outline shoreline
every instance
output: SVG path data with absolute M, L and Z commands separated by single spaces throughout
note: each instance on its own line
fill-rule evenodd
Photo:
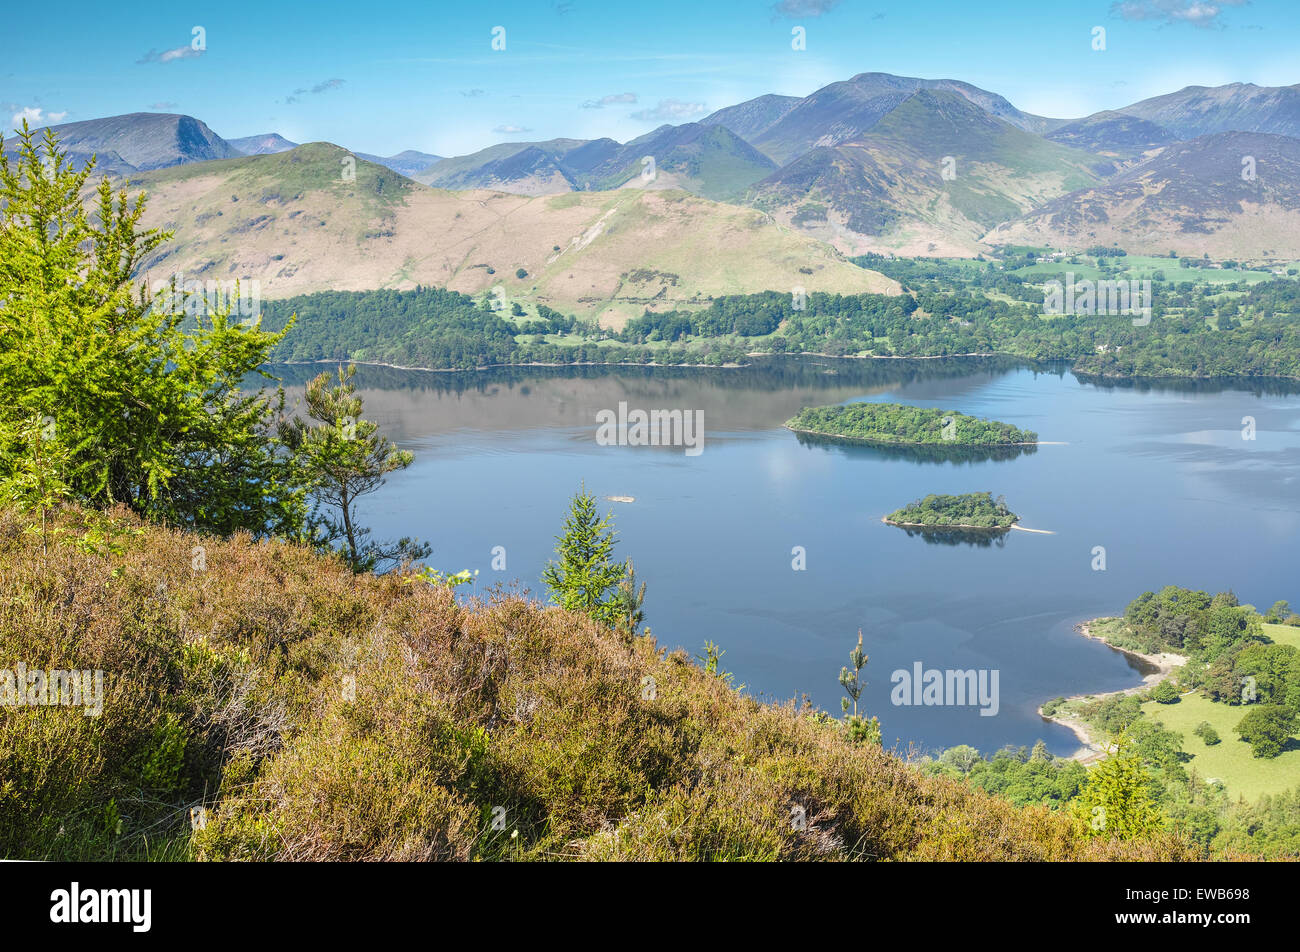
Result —
M 1297 376 L 1232 373 L 1205 375 L 1134 375 L 1074 371 L 1074 360 L 1067 358 L 1050 358 L 1036 359 L 1009 353 L 979 353 L 936 355 L 834 355 L 817 352 L 795 352 L 779 354 L 764 352 L 749 352 L 745 356 L 767 358 L 812 357 L 836 360 L 931 360 L 985 358 L 1003 358 L 1034 366 L 1060 362 L 1069 364 L 1071 372 L 1079 376 L 1101 379 L 1156 382 L 1228 380 L 1237 381 L 1300 381 Z M 743 369 L 753 367 L 755 363 L 700 364 L 696 363 L 662 364 L 654 362 L 607 361 L 494 363 L 468 368 L 440 368 L 401 365 L 382 361 L 370 361 L 347 358 L 323 358 L 315 360 L 278 360 L 269 362 L 263 366 L 309 366 L 325 364 L 352 364 L 401 370 L 437 373 L 475 373 L 504 368 L 558 368 L 571 367 L 729 369 Z M 1055 444 L 987 444 L 991 446 L 1004 445 L 1056 445 Z
M 1091 624 L 1099 619 L 1092 619 L 1075 625 L 1074 630 L 1087 638 L 1098 641 L 1114 651 L 1140 660 L 1152 670 L 1143 675 L 1141 683 L 1133 687 L 1102 693 L 1086 692 L 1064 697 L 1064 703 L 1089 698 L 1098 700 L 1114 696 L 1139 694 L 1165 679 L 1176 669 L 1187 663 L 1187 657 L 1167 652 L 1149 654 L 1116 646 L 1101 636 L 1092 634 Z M 1059 724 L 1071 730 L 1082 745 L 1069 758 L 1088 764 L 1106 756 L 1106 750 L 1100 741 L 1093 735 L 1091 727 L 1080 719 L 1068 714 L 1057 713 L 1049 716 L 1043 713 L 1045 702 L 1036 709 L 1042 720 Z
M 941 530 L 960 529 L 983 531 L 993 533 L 1007 532 L 1017 526 L 981 526 L 966 524 L 937 524 L 905 523 L 892 521 L 886 517 L 881 518 L 882 523 L 898 527 Z M 1045 530 L 1021 530 L 1024 531 L 1041 532 Z
M 906 441 L 875 440 L 859 437 L 855 437 L 793 427 L 787 423 L 782 426 L 792 432 L 829 439 L 872 446 L 931 447 L 941 448 L 942 447 L 980 449 L 992 449 L 1007 447 L 1050 445 L 1068 445 L 1064 443 L 1046 443 L 1039 441 L 1029 442 L 985 443 L 960 443 L 945 441 L 937 443 Z
M 881 518 L 882 523 L 898 527 L 941 530 L 962 529 L 999 533 L 1013 530 L 1037 534 L 1056 534 L 1055 531 L 1029 528 L 1016 524 L 1008 526 L 979 526 L 967 524 L 950 524 L 938 525 L 915 523 L 904 523 L 893 521 L 886 517 Z

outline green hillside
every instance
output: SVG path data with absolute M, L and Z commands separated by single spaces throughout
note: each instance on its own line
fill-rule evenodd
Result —
M 58 707 L 29 708 L 0 720 L 0 855 L 15 859 L 196 858 L 242 860 L 616 859 L 637 860 L 1068 860 L 1181 858 L 1186 851 L 1167 837 L 1130 842 L 1079 835 L 1069 815 L 1016 807 L 951 779 L 927 777 L 874 745 L 851 743 L 837 721 L 746 697 L 678 652 L 666 652 L 645 636 L 629 643 L 587 618 L 511 596 L 459 605 L 450 590 L 402 576 L 355 575 L 339 560 L 281 543 L 215 539 L 137 525 L 96 556 L 62 544 L 42 558 L 39 541 L 9 512 L 0 512 L 1 666 L 104 668 L 113 700 L 98 718 Z M 192 831 L 188 809 L 203 804 L 207 825 Z M 193 570 L 190 551 L 200 544 L 206 555 L 205 571 Z

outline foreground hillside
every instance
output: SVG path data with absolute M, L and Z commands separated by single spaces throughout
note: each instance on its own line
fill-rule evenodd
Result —
M 1038 808 L 1018 809 L 954 780 L 923 776 L 872 745 L 852 745 L 833 721 L 746 698 L 678 652 L 664 653 L 647 636 L 628 646 L 586 618 L 508 595 L 460 606 L 448 590 L 397 577 L 355 576 L 341 564 L 284 544 L 222 541 L 120 523 L 116 533 L 41 550 L 39 539 L 8 513 L 0 514 L 0 667 L 104 669 L 103 716 L 87 717 L 76 708 L 22 707 L 0 716 L 0 855 L 11 858 L 448 859 L 1180 859 L 1183 850 L 1168 839 L 1123 843 L 1102 837 L 1079 838 L 1069 818 Z
M 176 231 L 165 255 L 146 262 L 147 277 L 161 281 L 180 270 L 190 280 L 258 280 L 265 299 L 323 290 L 405 289 L 433 285 L 472 294 L 490 292 L 546 305 L 585 318 L 596 316 L 615 327 L 645 311 L 704 305 L 709 296 L 795 288 L 839 293 L 896 292 L 895 282 L 855 266 L 829 247 L 779 226 L 763 213 L 674 191 L 619 190 L 532 197 L 485 191 L 453 192 L 426 187 L 327 143 L 312 143 L 286 152 L 176 167 L 132 178 L 132 190 L 143 188 L 151 195 L 145 224 Z

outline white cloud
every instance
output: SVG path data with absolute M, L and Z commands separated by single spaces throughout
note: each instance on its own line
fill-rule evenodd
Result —
M 642 121 L 679 121 L 703 114 L 707 111 L 704 104 L 685 102 L 674 99 L 663 99 L 652 109 L 644 109 L 631 114 L 631 118 Z
M 616 104 L 635 104 L 639 101 L 636 93 L 632 92 L 607 95 L 595 100 L 590 100 L 586 101 L 582 104 L 582 108 L 591 109 L 600 109 L 607 105 Z
M 4 103 L 5 108 L 14 110 L 11 120 L 13 128 L 20 128 L 24 120 L 34 127 L 40 126 L 48 123 L 57 123 L 62 121 L 70 114 L 66 111 L 51 112 L 47 113 L 41 108 L 34 106 L 23 107 L 19 104 L 11 103 Z
M 500 125 L 493 128 L 493 132 L 499 134 L 517 134 L 531 132 L 532 129 L 513 125 Z
M 38 107 L 24 107 L 13 115 L 12 122 L 15 128 L 20 127 L 23 121 L 26 121 L 30 124 L 35 125 L 43 121 L 43 111 Z
M 207 51 L 203 49 L 195 49 L 191 44 L 160 52 L 152 49 L 137 61 L 138 65 L 152 62 L 167 63 L 182 59 L 197 58 Z
M 1215 24 L 1224 7 L 1243 6 L 1249 0 L 1116 0 L 1110 7 L 1111 14 L 1130 21 L 1161 21 L 1167 23 L 1186 23 L 1203 27 Z
M 345 80 L 338 78 L 332 78 L 316 84 L 309 88 L 304 87 L 296 89 L 283 101 L 287 104 L 300 103 L 300 97 L 307 94 L 317 95 L 340 88 L 345 84 Z
M 776 16 L 792 19 L 798 19 L 812 17 L 819 17 L 829 12 L 839 4 L 840 0 L 781 0 L 772 7 Z

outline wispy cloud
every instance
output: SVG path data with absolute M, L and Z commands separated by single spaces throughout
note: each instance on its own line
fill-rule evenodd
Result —
M 153 48 L 136 62 L 137 64 L 156 63 L 168 63 L 173 61 L 200 57 L 207 50 L 194 48 L 190 44 L 159 52 Z
M 663 99 L 652 109 L 640 110 L 631 114 L 631 118 L 642 121 L 666 121 L 683 120 L 700 115 L 707 111 L 704 104 L 679 101 L 675 99 Z
M 177 107 L 179 103 L 167 101 L 158 101 L 150 104 L 148 108 L 154 111 L 168 111 Z
M 500 125 L 493 128 L 493 132 L 499 134 L 517 134 L 531 132 L 531 128 L 522 127 L 514 125 Z
M 600 109 L 607 105 L 616 104 L 635 104 L 639 101 L 637 94 L 633 92 L 607 95 L 595 100 L 588 100 L 582 103 L 582 108 L 589 109 Z
M 1185 23 L 1205 27 L 1217 24 L 1220 15 L 1225 7 L 1235 7 L 1245 5 L 1250 0 L 1117 0 L 1111 4 L 1110 14 L 1131 21 L 1157 21 L 1165 23 Z
M 839 4 L 842 0 L 781 0 L 771 8 L 776 16 L 791 19 L 798 19 L 819 17 L 829 12 Z
M 476 98 L 485 95 L 485 91 L 480 88 L 474 88 L 469 90 L 461 91 L 461 95 L 468 98 Z
M 287 104 L 293 104 L 301 101 L 301 97 L 308 94 L 317 95 L 341 88 L 345 84 L 345 80 L 338 78 L 332 78 L 316 84 L 310 88 L 304 87 L 296 89 L 283 101 Z

